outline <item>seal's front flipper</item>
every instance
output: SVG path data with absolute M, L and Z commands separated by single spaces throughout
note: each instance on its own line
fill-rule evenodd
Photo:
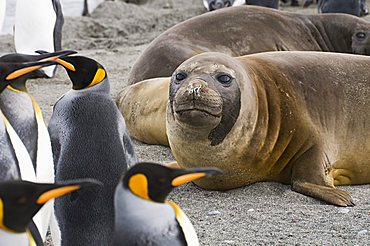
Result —
M 331 175 L 332 165 L 330 160 L 323 149 L 317 144 L 309 148 L 295 160 L 292 166 L 292 190 L 305 195 L 310 196 L 334 205 L 341 206 L 354 206 L 351 196 L 346 192 L 335 188 L 333 178 Z
M 331 204 L 344 207 L 349 206 L 353 206 L 355 205 L 352 200 L 351 196 L 346 192 L 338 189 L 315 184 L 309 183 L 294 182 L 292 185 L 292 190 L 305 195 L 319 199 Z

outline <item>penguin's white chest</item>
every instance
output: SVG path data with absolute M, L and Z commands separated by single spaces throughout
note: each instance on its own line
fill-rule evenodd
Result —
M 23 246 L 28 246 L 29 244 L 29 242 L 28 237 L 26 233 L 14 234 L 16 233 L 9 233 L 2 230 L 0 230 L 0 246 L 8 246 L 12 245 Z

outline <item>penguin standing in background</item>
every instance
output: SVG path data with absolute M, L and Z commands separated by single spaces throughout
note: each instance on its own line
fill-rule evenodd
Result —
M 64 21 L 62 10 L 59 0 L 17 0 L 15 15 L 14 40 L 16 52 L 26 54 L 35 54 L 34 50 L 45 50 L 51 52 L 61 50 L 62 28 Z M 57 66 L 52 66 L 43 70 L 47 77 L 53 77 Z
M 6 0 L 0 0 L 0 35 L 3 27 L 5 17 L 6 9 Z
M 2 112 L 0 128 L 1 129 L 0 136 L 4 141 L 0 140 L 2 152 L 4 151 L 1 162 L 0 180 L 6 180 L 21 179 L 36 182 L 54 182 L 54 167 L 51 149 L 51 144 L 47 129 L 43 121 L 40 109 L 32 96 L 28 94 L 25 85 L 27 78 L 39 70 L 36 70 L 19 77 L 14 77 L 9 85 L 5 76 L 0 76 L 0 83 L 3 91 L 0 95 L 0 108 Z M 74 51 L 61 51 L 42 55 L 11 54 L 0 57 L 0 64 L 12 66 L 12 64 L 22 62 L 31 62 L 41 60 L 45 61 L 56 59 L 59 57 L 75 53 Z M 46 234 L 53 208 L 53 203 L 51 202 L 44 206 L 34 219 L 40 234 L 43 240 L 46 238 Z
M 177 204 L 170 201 L 166 201 L 166 198 L 175 187 L 200 178 L 222 172 L 216 168 L 197 168 L 187 169 L 171 168 L 152 163 L 138 163 L 129 169 L 117 187 L 115 194 L 115 223 L 114 246 L 133 245 L 151 245 L 162 246 L 199 245 L 198 239 L 195 231 L 190 221 Z
M 101 185 L 97 181 L 85 179 L 87 180 L 80 180 L 48 184 L 35 183 L 21 180 L 13 181 L 0 182 L 0 246 L 7 246 L 11 245 L 24 246 L 43 246 L 44 244 L 32 220 L 32 218 L 43 205 L 48 201 L 74 191 L 91 186 Z
M 71 179 L 90 177 L 100 181 L 105 185 L 101 192 L 83 191 L 55 200 L 55 212 L 61 232 L 61 245 L 110 245 L 114 228 L 114 208 L 113 201 L 115 188 L 119 182 L 120 176 L 126 171 L 127 166 L 136 162 L 136 156 L 122 116 L 110 95 L 109 83 L 106 71 L 101 64 L 92 59 L 81 56 L 72 56 L 57 60 L 66 70 L 73 85 L 71 90 L 62 96 L 55 104 L 48 128 L 51 139 L 55 166 L 56 164 L 56 181 Z M 68 64 L 75 69 L 67 68 Z

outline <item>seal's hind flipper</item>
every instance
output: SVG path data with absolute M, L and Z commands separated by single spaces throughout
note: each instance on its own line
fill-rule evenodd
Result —
M 326 202 L 334 205 L 346 207 L 347 206 L 354 206 L 351 196 L 346 192 L 335 188 L 334 184 L 334 180 L 332 177 L 332 172 L 330 161 L 328 157 L 318 143 L 309 148 L 294 161 L 292 169 L 292 190 L 297 192 Z
M 309 183 L 294 182 L 292 185 L 292 190 L 305 195 L 310 196 L 334 205 L 345 207 L 349 206 L 353 206 L 355 205 L 350 195 L 346 192 L 342 190 L 335 188 L 320 185 Z

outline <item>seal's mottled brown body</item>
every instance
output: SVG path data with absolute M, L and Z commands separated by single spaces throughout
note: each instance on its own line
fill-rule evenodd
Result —
M 341 206 L 353 205 L 351 197 L 345 192 L 335 188 L 334 185 L 358 184 L 370 183 L 370 57 L 342 54 L 315 52 L 269 52 L 235 58 L 219 53 L 206 53 L 193 57 L 182 64 L 175 72 L 171 79 L 169 100 L 167 112 L 167 133 L 170 145 L 175 158 L 181 167 L 215 166 L 225 170 L 223 175 L 195 182 L 200 186 L 209 189 L 230 189 L 260 181 L 274 181 L 292 184 L 292 190 Z

